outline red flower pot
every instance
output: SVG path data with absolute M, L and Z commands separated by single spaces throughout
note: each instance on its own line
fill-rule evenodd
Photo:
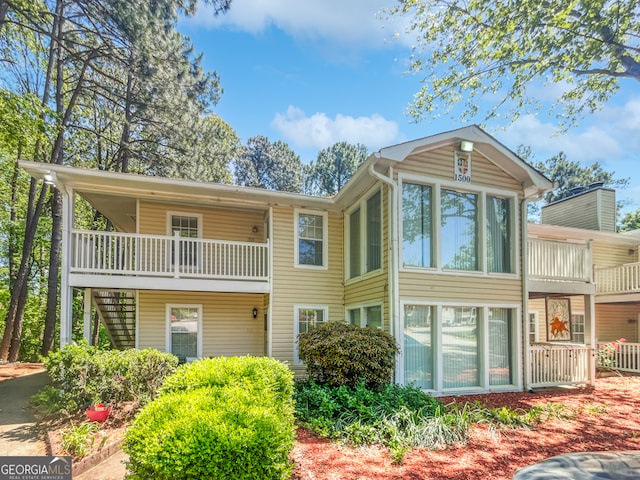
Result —
M 111 408 L 101 403 L 92 405 L 86 409 L 86 413 L 89 420 L 96 422 L 101 422 L 99 423 L 105 422 L 109 415 Z

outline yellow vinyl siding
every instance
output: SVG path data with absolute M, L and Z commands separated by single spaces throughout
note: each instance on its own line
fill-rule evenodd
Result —
M 454 180 L 454 148 L 451 146 L 412 156 L 408 158 L 395 168 L 396 174 L 402 172 L 450 181 Z M 523 191 L 522 187 L 515 179 L 478 153 L 472 151 L 471 158 L 471 182 L 468 187 L 492 187 L 519 192 Z M 460 188 L 464 188 L 468 184 L 460 183 Z
M 420 272 L 400 272 L 400 296 L 416 300 L 427 300 L 468 303 L 479 302 L 483 304 L 488 303 L 522 303 L 522 284 L 520 280 L 513 279 L 503 279 L 488 277 L 474 277 L 470 276 L 429 274 Z
M 263 306 L 264 302 L 263 295 L 249 294 L 209 293 L 165 291 L 140 291 L 138 295 L 138 328 L 139 348 L 154 348 L 165 351 L 169 348 L 166 342 L 167 325 L 166 312 L 166 304 L 202 305 L 202 357 L 221 356 L 246 355 L 263 356 L 264 352 Z M 252 313 L 253 306 L 259 307 L 258 317 L 254 319 Z
M 598 241 L 592 242 L 593 264 L 596 267 L 602 267 L 617 266 L 636 261 L 636 251 L 631 245 L 625 244 L 618 244 L 606 243 Z M 630 249 L 633 252 L 629 253 Z
M 293 364 L 294 332 L 294 305 L 312 305 L 328 307 L 329 321 L 344 321 L 343 249 L 342 232 L 342 212 L 328 212 L 328 269 L 302 268 L 295 266 L 295 208 L 275 206 L 273 210 L 273 254 L 272 319 L 273 337 L 272 352 L 273 358 Z M 294 367 L 298 372 L 303 368 Z
M 606 342 L 624 338 L 628 342 L 636 343 L 640 341 L 638 337 L 638 316 L 640 313 L 640 305 L 628 304 L 596 304 L 596 338 L 598 342 Z
M 264 224 L 266 212 L 258 210 L 253 210 L 214 208 L 168 203 L 141 201 L 139 207 L 139 233 L 155 235 L 167 235 L 167 212 L 172 212 L 190 215 L 201 215 L 203 238 L 221 240 L 251 242 L 262 242 L 266 239 Z M 257 233 L 253 232 L 253 226 L 257 227 Z

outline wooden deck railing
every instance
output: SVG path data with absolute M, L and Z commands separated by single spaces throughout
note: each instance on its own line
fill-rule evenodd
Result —
M 587 243 L 578 243 L 547 240 L 534 238 L 529 238 L 528 243 L 528 275 L 530 279 L 537 280 L 592 282 L 592 258 L 591 245 Z
M 610 361 L 598 365 L 598 366 L 611 368 L 615 370 L 640 373 L 640 343 L 616 342 L 616 347 L 609 350 L 611 353 Z M 597 347 L 601 348 L 607 343 L 599 343 Z
M 263 281 L 268 281 L 268 243 L 237 242 L 164 236 L 76 230 L 72 232 L 72 255 L 70 268 L 73 273 L 133 275 L 138 276 L 159 276 L 179 278 L 185 277 L 196 278 Z
M 597 293 L 627 293 L 640 292 L 640 263 L 630 263 L 617 266 L 595 268 L 595 279 L 597 286 Z
M 591 377 L 591 363 L 593 359 L 593 353 L 591 347 L 578 345 L 563 345 L 535 344 L 530 346 L 531 372 L 531 388 L 565 385 L 585 384 L 593 381 Z

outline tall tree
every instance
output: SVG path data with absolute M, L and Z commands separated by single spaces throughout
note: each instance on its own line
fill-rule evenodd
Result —
M 95 167 L 97 158 L 110 168 L 127 171 L 133 145 L 154 145 L 146 150 L 157 153 L 144 158 L 153 161 L 165 147 L 169 132 L 176 132 L 187 114 L 201 115 L 217 99 L 219 88 L 216 75 L 203 72 L 198 57 L 194 57 L 189 41 L 174 30 L 180 12 L 190 15 L 195 12 L 196 0 L 161 0 L 157 2 L 134 2 L 79 0 L 45 0 L 40 2 L 7 1 L 7 10 L 1 19 L 0 44 L 5 59 L 16 54 L 23 55 L 25 61 L 4 60 L 12 75 L 2 79 L 6 87 L 39 95 L 43 106 L 49 107 L 56 114 L 42 117 L 56 127 L 52 144 L 39 144 L 26 156 L 40 161 L 60 164 L 69 163 L 84 135 L 84 146 L 92 144 L 84 134 L 92 130 L 96 136 L 105 133 L 103 122 L 95 128 L 89 117 L 79 114 L 89 111 L 90 99 L 100 100 L 102 106 L 110 105 L 114 113 L 108 136 L 100 136 L 99 155 L 92 159 L 82 155 L 80 161 Z M 8 310 L 0 352 L 0 358 L 16 359 L 19 351 L 22 316 L 26 295 L 26 275 L 30 262 L 33 239 L 48 190 L 47 185 L 39 188 L 32 182 L 28 205 L 29 219 L 23 241 L 21 258 Z M 51 253 L 49 267 L 47 315 L 42 353 L 46 354 L 51 347 L 56 320 L 61 202 L 60 193 L 54 192 L 52 207 Z M 229 0 L 211 0 L 217 13 L 228 8 Z M 135 129 L 135 119 L 145 119 L 140 122 L 147 134 Z M 163 115 L 148 106 L 158 104 L 165 110 Z M 147 101 L 142 108 L 133 102 L 137 97 Z M 102 154 L 110 147 L 111 158 Z M 113 149 L 113 140 L 117 138 L 117 147 Z M 101 121 L 105 115 L 95 115 Z M 156 99 L 172 100 L 151 102 Z M 26 32 L 33 37 L 27 40 Z
M 245 186 L 298 193 L 302 191 L 302 163 L 299 156 L 285 143 L 281 141 L 270 142 L 266 136 L 256 136 L 248 139 L 247 145 L 243 147 L 239 156 L 235 162 L 235 179 L 237 184 Z
M 537 98 L 527 93 L 527 85 L 536 78 L 548 84 L 566 83 L 567 89 L 558 99 L 565 127 L 583 113 L 592 112 L 608 100 L 619 87 L 619 80 L 627 78 L 640 81 L 640 19 L 637 0 L 602 1 L 596 0 L 559 0 L 554 2 L 534 0 L 400 0 L 401 5 L 392 10 L 392 14 L 409 18 L 408 35 L 417 42 L 412 56 L 410 71 L 421 74 L 423 86 L 415 96 L 410 111 L 417 118 L 436 113 L 441 116 L 444 106 L 448 112 L 460 102 L 464 102 L 463 117 L 470 118 L 477 114 L 480 97 L 488 95 L 503 97 L 489 112 L 487 118 L 496 115 L 501 105 L 509 100 L 516 101 L 511 113 L 513 120 L 529 105 L 539 105 Z
M 618 231 L 622 232 L 635 230 L 640 229 L 640 209 L 633 212 L 627 212 L 622 218 L 618 227 Z
M 311 189 L 308 193 L 320 195 L 332 196 L 337 194 L 346 184 L 358 168 L 366 159 L 368 154 L 366 146 L 359 144 L 350 144 L 346 142 L 339 142 L 331 146 L 320 151 L 318 154 L 316 162 L 311 167 L 309 172 Z

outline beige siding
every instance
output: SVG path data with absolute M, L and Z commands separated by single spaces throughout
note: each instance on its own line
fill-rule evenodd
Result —
M 328 307 L 329 321 L 344 321 L 343 250 L 342 234 L 343 230 L 342 213 L 330 212 L 328 216 L 329 229 L 328 262 L 328 269 L 315 269 L 295 267 L 295 227 L 295 212 L 293 208 L 275 206 L 273 210 L 273 292 L 271 301 L 272 306 L 273 344 L 272 354 L 277 359 L 293 364 L 294 334 L 294 305 L 315 305 Z
M 596 267 L 601 267 L 616 266 L 637 261 L 636 260 L 636 250 L 629 245 L 623 245 L 594 241 L 592 245 L 593 257 L 593 265 Z
M 202 335 L 203 357 L 218 356 L 246 355 L 263 356 L 264 352 L 263 295 L 184 292 L 164 291 L 140 291 L 138 295 L 139 325 L 138 323 L 139 348 L 154 348 L 164 351 L 168 349 L 166 342 L 167 327 L 166 308 L 168 304 L 185 304 L 202 305 Z M 259 307 L 258 317 L 254 319 L 252 313 L 253 306 Z
M 450 146 L 410 157 L 396 167 L 396 173 L 403 172 L 451 181 L 454 177 L 454 148 Z M 492 187 L 519 192 L 523 191 L 522 186 L 513 178 L 484 157 L 480 156 L 477 152 L 473 152 L 471 158 L 471 187 Z
M 605 189 L 597 189 L 571 197 L 541 208 L 541 223 L 547 224 L 601 231 L 615 232 L 616 206 L 614 191 Z
M 502 279 L 487 277 L 479 277 L 443 274 L 429 274 L 418 272 L 400 272 L 400 286 L 401 296 L 416 300 L 450 301 L 467 303 L 471 302 L 494 303 L 522 303 L 522 285 L 520 280 Z
M 139 208 L 139 233 L 155 235 L 167 235 L 168 212 L 197 215 L 202 215 L 202 222 L 203 238 L 232 241 L 261 242 L 266 241 L 264 224 L 266 216 L 264 211 L 254 210 L 211 208 L 196 206 L 166 203 L 141 201 Z M 253 232 L 253 226 L 257 227 L 257 233 Z
M 640 342 L 638 335 L 638 317 L 640 313 L 640 305 L 628 304 L 596 304 L 596 337 L 599 342 L 603 342 L 615 340 L 621 338 L 625 338 L 627 342 L 631 342 L 635 343 Z

